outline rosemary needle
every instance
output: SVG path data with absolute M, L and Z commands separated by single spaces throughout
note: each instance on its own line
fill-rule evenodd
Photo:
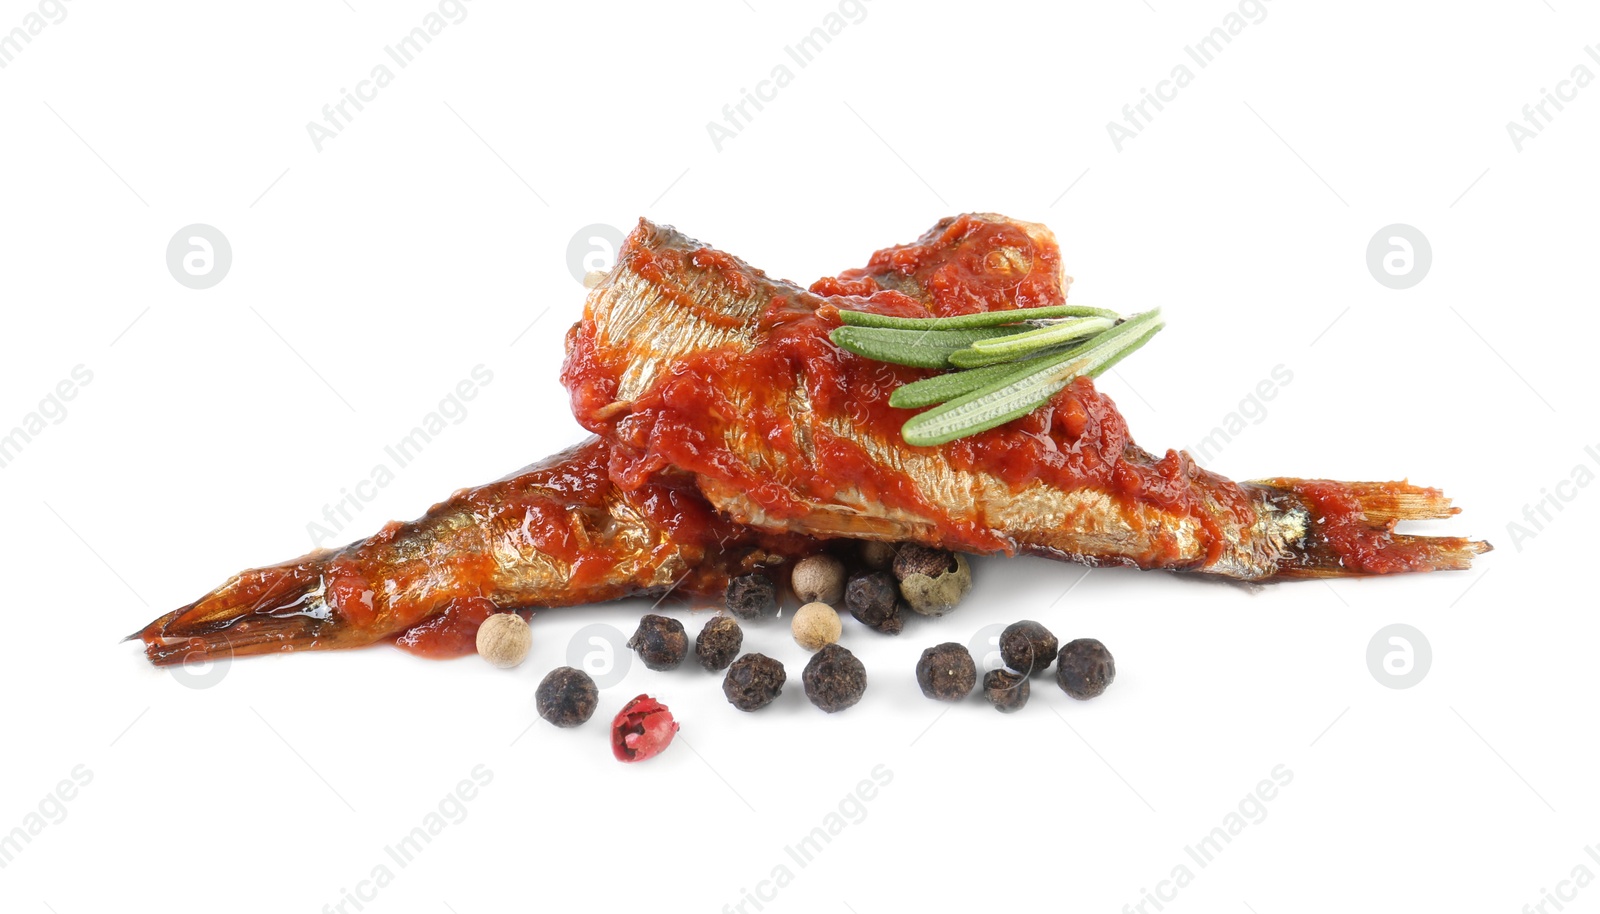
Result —
M 1026 365 L 1035 367 L 1067 350 L 1063 349 L 1036 355 L 1030 359 L 991 364 L 981 367 L 943 373 L 900 386 L 890 396 L 888 405 L 898 408 L 920 408 L 945 402 L 971 392 L 1013 372 Z
M 979 327 L 939 330 L 844 326 L 831 331 L 830 340 L 841 348 L 872 360 L 925 368 L 948 368 L 950 354 L 967 348 L 976 342 L 1000 336 L 1014 335 L 1015 330 L 1001 327 Z
M 913 330 L 950 330 L 1018 324 L 1029 320 L 1072 317 L 1092 317 L 1117 319 L 1117 313 L 1109 310 L 1075 305 L 1059 305 L 1033 308 L 983 312 L 947 317 L 918 318 L 896 317 L 869 312 L 839 309 L 839 318 L 847 326 Z
M 1057 321 L 1047 325 L 996 338 L 976 341 L 967 349 L 960 350 L 950 356 L 950 363 L 959 367 L 977 367 L 1024 358 L 1072 341 L 1089 337 L 1115 326 L 1115 320 L 1101 317 L 1089 317 Z

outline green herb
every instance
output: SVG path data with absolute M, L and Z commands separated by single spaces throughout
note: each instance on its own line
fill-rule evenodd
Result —
M 917 446 L 933 446 L 985 431 L 1026 415 L 1043 405 L 1084 368 L 1086 363 L 1070 356 L 1058 356 L 1048 360 L 1044 366 L 1016 370 L 974 391 L 918 415 L 907 421 L 902 428 L 902 436 L 907 443 Z
M 1088 317 L 1063 320 L 1033 329 L 986 340 L 975 341 L 969 349 L 952 354 L 949 361 L 957 367 L 978 367 L 1016 360 L 1036 355 L 1046 350 L 1089 337 L 1115 326 L 1116 320 L 1100 317 Z
M 1059 352 L 1049 352 L 1026 360 L 993 364 L 982 367 L 944 373 L 900 386 L 891 395 L 888 405 L 899 408 L 918 408 L 933 405 L 951 400 L 984 386 L 992 381 L 1013 373 L 1024 365 L 1036 366 L 1062 353 L 1064 349 Z
M 998 327 L 936 330 L 879 328 L 873 327 L 848 326 L 835 329 L 829 337 L 834 344 L 848 351 L 878 361 L 924 368 L 945 368 L 950 366 L 949 358 L 952 353 L 967 349 L 974 343 L 1012 334 L 1016 331 Z
M 1060 305 L 1034 308 L 984 312 L 950 317 L 922 318 L 895 317 L 869 312 L 839 309 L 840 320 L 847 326 L 912 330 L 954 330 L 1022 323 L 1030 320 L 1072 317 L 1093 317 L 1117 319 L 1117 313 L 1109 310 L 1072 305 Z
M 891 394 L 888 405 L 898 408 L 934 407 L 906 421 L 901 432 L 906 443 L 919 446 L 937 445 L 993 428 L 1027 414 L 1045 404 L 1078 376 L 1098 376 L 1141 347 L 1163 327 L 1158 308 L 1123 320 L 1113 311 L 1069 305 L 1061 305 L 935 318 L 904 318 L 840 309 L 841 326 L 829 338 L 841 348 L 873 360 L 932 369 L 958 369 L 902 385 Z
M 906 443 L 918 446 L 933 446 L 985 431 L 1030 413 L 1046 403 L 1076 377 L 1099 375 L 1145 343 L 1162 327 L 1158 309 L 1134 317 L 1065 352 L 1028 361 L 970 391 L 908 420 L 901 430 Z

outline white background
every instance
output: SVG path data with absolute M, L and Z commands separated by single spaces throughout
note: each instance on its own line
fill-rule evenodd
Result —
M 1537 535 L 1514 544 L 1508 525 L 1600 452 L 1592 378 L 1600 88 L 1588 87 L 1518 152 L 1504 125 L 1589 58 L 1600 16 L 1571 0 L 1444 4 L 1275 0 L 1203 71 L 1182 52 L 1237 6 L 1167 0 L 955 5 L 874 0 L 803 70 L 782 51 L 839 7 L 767 0 L 599 5 L 476 1 L 319 153 L 305 130 L 435 6 L 425 2 L 128 5 L 77 0 L 0 71 L 4 333 L 0 430 L 17 423 L 78 364 L 94 379 L 0 474 L 7 633 L 1 831 L 17 826 L 80 764 L 93 780 L 0 871 L 0 902 L 10 912 L 208 904 L 244 911 L 318 911 L 338 902 L 478 764 L 494 779 L 367 910 L 467 913 L 579 903 L 639 910 L 725 910 L 786 862 L 794 875 L 767 910 L 876 912 L 1029 905 L 1122 911 L 1185 862 L 1195 874 L 1170 911 L 1520 910 L 1586 863 L 1600 801 L 1593 766 L 1595 603 L 1588 574 L 1600 488 L 1562 487 L 1573 499 Z M 1465 513 L 1425 529 L 1488 537 L 1498 548 L 1466 573 L 1244 589 L 1133 571 L 1085 572 L 1045 561 L 984 559 L 965 607 L 886 639 L 847 620 L 844 642 L 866 661 L 872 685 L 860 706 L 832 717 L 810 708 L 797 684 L 804 657 L 780 623 L 747 627 L 747 646 L 782 658 L 794 683 L 767 712 L 740 714 L 697 666 L 656 674 L 635 663 L 587 727 L 563 732 L 536 721 L 532 690 L 588 622 L 630 631 L 645 601 L 538 614 L 529 662 L 505 673 L 470 658 L 431 664 L 390 649 L 241 659 L 210 689 L 191 689 L 117 639 L 235 572 L 309 550 L 308 527 L 478 364 L 494 381 L 340 536 L 357 537 L 581 439 L 557 379 L 562 334 L 583 304 L 565 255 L 578 229 L 650 216 L 802 283 L 863 263 L 874 248 L 911 240 L 942 216 L 977 209 L 1048 223 L 1060 238 L 1076 301 L 1128 311 L 1162 305 L 1169 328 L 1103 383 L 1149 450 L 1194 445 L 1280 364 L 1294 379 L 1210 464 L 1231 477 L 1405 478 L 1446 489 Z M 1024 713 L 1002 717 L 976 697 L 949 709 L 921 698 L 911 672 L 921 648 L 1025 617 L 1110 646 L 1120 675 L 1103 699 L 1078 704 L 1041 678 Z M 604 719 L 643 690 L 674 708 L 684 737 L 661 758 L 634 767 L 611 761 Z M 168 239 L 191 222 L 215 225 L 232 241 L 232 271 L 204 292 L 178 285 L 163 262 Z M 1395 621 L 1417 626 L 1432 644 L 1432 671 L 1413 689 L 1387 689 L 1367 669 L 1368 639 Z M 1407 292 L 1381 287 L 1364 263 L 1369 238 L 1399 221 L 1431 239 L 1432 271 Z M 1184 856 L 1278 764 L 1294 779 L 1208 868 Z M 807 868 L 784 855 L 880 764 L 893 779 Z M 1104 126 L 1182 62 L 1195 79 L 1119 153 Z M 719 152 L 705 126 L 782 62 L 795 79 Z M 0 30 L 19 25 L 36 4 L 5 0 Z

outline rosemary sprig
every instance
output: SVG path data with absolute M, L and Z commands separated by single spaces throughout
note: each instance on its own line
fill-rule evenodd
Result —
M 901 432 L 906 443 L 918 446 L 937 445 L 988 430 L 1025 415 L 1042 406 L 1076 377 L 1100 375 L 1146 342 L 1163 327 L 1158 309 L 1137 315 L 1062 353 L 1028 360 L 972 390 L 906 421 Z
M 1098 376 L 1141 347 L 1163 327 L 1158 308 L 1123 320 L 1114 312 L 1074 304 L 936 318 L 904 318 L 840 309 L 841 326 L 829 336 L 839 347 L 873 360 L 932 369 L 958 369 L 900 386 L 891 396 L 888 404 L 897 408 L 935 407 L 911 418 L 902 426 L 902 436 L 910 445 L 934 446 L 991 429 L 1038 409 L 1079 376 Z
M 1033 308 L 984 312 L 950 317 L 930 318 L 911 318 L 890 316 L 869 312 L 840 309 L 839 317 L 846 326 L 914 330 L 948 330 L 998 326 L 1025 322 L 1030 320 L 1075 317 L 1094 317 L 1116 319 L 1119 315 L 1113 311 L 1074 305 L 1060 305 Z

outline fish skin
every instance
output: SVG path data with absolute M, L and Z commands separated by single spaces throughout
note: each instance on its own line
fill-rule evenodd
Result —
M 489 485 L 459 492 L 414 522 L 390 524 L 371 538 L 240 573 L 197 600 L 157 618 L 129 638 L 142 641 L 148 659 L 159 665 L 283 651 L 351 648 L 400 639 L 436 624 L 462 603 L 487 598 L 499 609 L 565 606 L 668 591 L 705 596 L 720 595 L 730 575 L 757 570 L 780 572 L 784 564 L 821 547 L 807 537 L 765 534 L 717 516 L 688 479 L 668 470 L 617 487 L 607 475 L 614 445 L 596 437 Z M 918 243 L 930 266 L 920 275 L 900 275 L 894 263 L 915 245 L 884 250 L 868 268 L 840 274 L 859 288 L 881 281 L 931 301 L 936 296 L 974 297 L 970 303 L 947 299 L 944 307 L 974 310 L 1007 293 L 1004 288 L 958 290 L 939 284 L 937 270 L 970 254 L 970 221 L 948 219 Z M 1011 294 L 1048 296 L 1065 287 L 1046 228 L 1001 226 L 1015 235 L 1013 260 L 1040 274 L 1037 282 Z M 539 530 L 573 532 L 592 547 L 591 559 L 575 566 L 538 547 L 527 519 L 530 507 L 549 511 Z M 722 319 L 704 327 L 697 345 L 715 345 L 749 332 L 744 322 Z M 613 325 L 613 331 L 648 340 L 662 331 L 646 308 L 635 325 Z M 644 385 L 654 379 L 652 364 L 645 361 L 629 385 Z M 639 300 L 647 302 L 648 286 L 639 286 Z
M 1029 553 L 1085 563 L 1195 572 L 1248 581 L 1465 568 L 1488 545 L 1454 537 L 1409 537 L 1393 532 L 1396 521 L 1450 514 L 1449 502 L 1437 491 L 1398 483 L 1347 483 L 1288 479 L 1240 484 L 1199 467 L 1186 453 L 1171 450 L 1159 458 L 1136 446 L 1114 406 L 1086 377 L 1076 380 L 1044 410 L 966 441 L 1020 434 L 1053 435 L 1053 427 L 1074 405 L 1114 417 L 1082 439 L 1050 445 L 1075 448 L 1073 460 L 1128 466 L 1188 497 L 1181 502 L 1086 485 L 1014 484 L 968 443 L 916 448 L 861 419 L 899 383 L 925 375 L 823 346 L 833 307 L 909 316 L 946 316 L 978 310 L 1063 303 L 1068 284 L 1048 229 L 981 213 L 942 221 L 919 242 L 938 254 L 931 266 L 915 252 L 875 257 L 868 267 L 800 289 L 666 227 L 643 220 L 626 241 L 613 271 L 589 293 L 583 318 L 569 333 L 565 381 L 580 424 L 618 443 L 612 478 L 625 488 L 666 469 L 692 473 L 710 503 L 739 523 L 774 532 L 915 542 L 967 552 Z M 1014 225 L 997 258 L 982 260 L 974 289 L 964 289 L 954 249 L 987 229 Z M 845 477 L 823 451 L 861 456 L 875 468 L 869 478 Z M 694 402 L 694 384 L 717 390 L 728 409 L 705 410 Z M 758 351 L 789 367 L 775 376 L 754 371 Z M 1335 504 L 1345 513 L 1333 525 L 1312 509 Z M 1030 290 L 1024 301 L 992 293 L 1006 284 Z M 844 368 L 870 382 L 839 392 Z M 989 282 L 991 263 L 1004 281 Z
M 626 491 L 612 484 L 606 474 L 610 443 L 593 438 L 498 481 L 458 492 L 411 523 L 389 523 L 379 533 L 336 550 L 322 550 L 286 562 L 242 572 L 198 600 L 154 620 L 133 636 L 144 642 L 147 658 L 158 665 L 291 650 L 321 650 L 357 647 L 397 638 L 463 602 L 487 598 L 500 610 L 568 606 L 669 591 L 702 595 L 721 594 L 731 574 L 784 563 L 789 555 L 815 550 L 811 543 L 744 530 L 718 517 L 690 485 L 666 475 Z

